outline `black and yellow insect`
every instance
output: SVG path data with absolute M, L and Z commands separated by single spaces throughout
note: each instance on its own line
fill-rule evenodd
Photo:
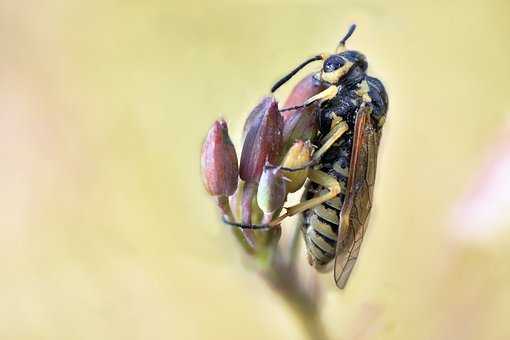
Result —
M 307 100 L 300 106 L 283 109 L 279 111 L 292 110 L 316 104 L 315 115 L 319 129 L 318 137 L 311 142 L 319 147 L 313 156 L 313 161 L 308 167 L 308 181 L 300 204 L 286 209 L 285 213 L 270 223 L 277 226 L 284 218 L 303 212 L 300 226 L 305 240 L 310 264 L 320 271 L 330 270 L 334 259 L 334 277 L 338 288 L 344 288 L 356 261 L 367 226 L 370 211 L 372 206 L 378 149 L 388 106 L 388 98 L 384 87 L 379 80 L 366 74 L 368 64 L 365 56 L 360 52 L 346 49 L 345 44 L 356 28 L 353 24 L 333 54 L 323 53 L 307 60 L 276 83 L 271 90 L 273 92 L 305 66 L 314 61 L 323 61 L 322 69 L 313 77 L 328 88 Z

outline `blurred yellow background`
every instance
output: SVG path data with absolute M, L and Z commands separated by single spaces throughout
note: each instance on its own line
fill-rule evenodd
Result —
M 448 219 L 453 206 L 469 185 L 488 147 L 509 115 L 510 1 L 411 1 L 395 0 L 337 1 L 48 1 L 5 1 L 0 1 L 0 124 L 2 165 L 0 169 L 0 339 L 305 339 L 302 330 L 279 297 L 243 265 L 241 250 L 220 221 L 215 205 L 202 188 L 199 165 L 200 144 L 213 120 L 222 115 L 228 120 L 233 139 L 238 144 L 244 117 L 278 78 L 314 52 L 331 51 L 352 21 L 359 25 L 348 46 L 366 53 L 372 72 L 386 84 L 391 101 L 380 154 L 375 207 L 360 259 L 345 292 L 335 289 L 331 274 L 320 276 L 326 288 L 322 318 L 332 339 L 510 339 L 509 230 L 503 227 L 495 237 L 477 243 L 455 237 Z M 289 85 L 278 96 L 283 99 Z

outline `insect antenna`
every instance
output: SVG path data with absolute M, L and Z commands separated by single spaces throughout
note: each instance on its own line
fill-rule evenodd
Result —
M 336 49 L 336 53 L 340 53 L 345 51 L 346 49 L 345 44 L 346 42 L 351 36 L 354 32 L 356 28 L 356 24 L 352 24 L 346 34 L 340 41 Z
M 356 28 L 356 25 L 354 24 L 352 24 L 349 28 L 348 32 L 346 34 L 341 40 L 339 43 L 339 45 L 345 45 L 346 42 L 351 36 L 354 32 Z
M 315 61 L 322 60 L 324 56 L 320 55 L 317 55 L 305 61 L 285 76 L 275 83 L 275 84 L 271 89 L 271 93 L 273 93 L 280 87 L 289 80 L 298 72 L 303 68 L 310 63 Z

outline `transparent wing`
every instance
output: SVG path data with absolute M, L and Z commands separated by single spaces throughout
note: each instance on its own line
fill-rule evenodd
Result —
M 370 118 L 371 106 L 363 104 L 360 108 L 357 115 L 354 132 L 350 166 L 345 199 L 341 212 L 339 225 L 340 229 L 337 242 L 334 275 L 337 286 L 342 289 L 345 287 L 357 259 L 366 229 L 369 215 L 372 205 L 372 197 L 376 171 L 376 166 L 380 132 L 375 129 Z

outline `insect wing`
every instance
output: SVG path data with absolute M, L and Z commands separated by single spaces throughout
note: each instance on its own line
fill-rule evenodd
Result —
M 371 108 L 364 104 L 360 107 L 357 115 L 354 132 L 350 166 L 346 194 L 340 217 L 339 225 L 340 229 L 337 242 L 334 272 L 335 281 L 338 287 L 344 289 L 357 259 L 366 229 L 369 215 L 372 205 L 372 197 L 376 171 L 377 154 L 380 136 L 380 131 L 376 131 L 370 118 Z

